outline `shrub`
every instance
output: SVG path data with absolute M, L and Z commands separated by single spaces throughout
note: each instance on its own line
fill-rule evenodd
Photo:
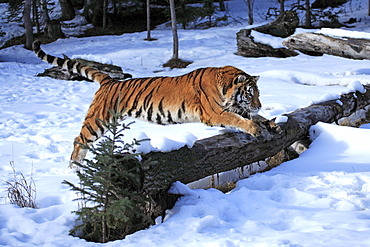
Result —
M 6 181 L 7 187 L 7 196 L 9 199 L 11 204 L 14 204 L 22 208 L 27 207 L 33 208 L 37 208 L 36 203 L 36 188 L 31 172 L 31 175 L 29 180 L 27 180 L 23 174 L 17 175 L 13 161 L 11 161 L 10 164 L 12 168 L 13 172 L 13 180 L 12 182 Z
M 123 131 L 129 129 L 129 125 L 122 124 L 122 130 L 118 123 L 120 114 L 109 111 L 113 119 L 108 123 L 102 123 L 108 131 L 101 141 L 95 146 L 88 149 L 95 155 L 94 160 L 85 160 L 85 163 L 77 163 L 78 168 L 77 173 L 81 184 L 77 186 L 67 181 L 62 182 L 71 186 L 72 190 L 80 193 L 81 197 L 77 199 L 82 202 L 80 208 L 75 212 L 78 216 L 78 223 L 71 231 L 71 235 L 77 235 L 89 241 L 100 242 L 105 242 L 124 238 L 124 236 L 146 227 L 152 223 L 151 218 L 145 215 L 143 209 L 148 203 L 147 198 L 140 193 L 142 184 L 142 174 L 141 165 L 137 158 L 138 154 L 132 152 L 134 146 L 138 145 L 140 141 L 134 140 L 131 144 L 122 142 Z

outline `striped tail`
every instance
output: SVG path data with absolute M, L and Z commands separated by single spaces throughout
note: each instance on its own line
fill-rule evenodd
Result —
M 46 54 L 40 47 L 41 43 L 38 39 L 32 46 L 33 50 L 38 57 L 44 61 L 48 63 L 69 71 L 73 73 L 78 74 L 89 79 L 98 83 L 101 85 L 113 79 L 109 75 L 98 70 L 92 67 L 84 65 L 76 61 L 72 60 L 65 56 L 61 58 Z

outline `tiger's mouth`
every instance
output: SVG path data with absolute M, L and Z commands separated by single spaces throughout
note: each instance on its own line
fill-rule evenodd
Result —
M 260 109 L 259 107 L 254 107 L 249 104 L 245 106 L 242 106 L 238 104 L 234 103 L 235 104 L 230 104 L 226 105 L 224 109 L 227 111 L 235 113 L 245 118 L 251 119 L 250 118 L 253 116 L 258 115 L 258 113 Z

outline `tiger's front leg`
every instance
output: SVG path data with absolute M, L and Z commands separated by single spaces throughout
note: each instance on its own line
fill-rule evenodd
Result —
M 76 167 L 76 163 L 81 163 L 86 156 L 88 149 L 82 147 L 87 144 L 85 143 L 83 143 L 80 137 L 76 137 L 74 141 L 74 148 L 72 152 L 69 166 L 70 168 L 74 168 Z
M 213 126 L 229 126 L 243 131 L 246 133 L 250 134 L 255 137 L 260 136 L 263 130 L 255 121 L 248 119 L 246 119 L 239 115 L 235 113 L 229 112 L 221 112 L 220 114 L 208 115 L 203 115 L 201 119 L 202 122 L 208 125 Z
M 86 119 L 81 129 L 80 135 L 74 139 L 74 147 L 73 151 L 71 155 L 71 159 L 69 167 L 71 168 L 75 167 L 75 163 L 81 163 L 84 159 L 85 158 L 88 151 L 88 149 L 92 144 L 92 143 L 98 139 L 103 135 L 105 131 L 103 127 L 99 123 L 99 121 L 94 121 L 92 122 L 87 119 Z

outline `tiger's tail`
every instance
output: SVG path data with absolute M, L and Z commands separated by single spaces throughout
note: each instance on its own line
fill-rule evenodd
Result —
M 38 40 L 32 43 L 32 48 L 35 54 L 42 60 L 48 63 L 59 67 L 73 73 L 80 75 L 98 83 L 102 85 L 106 82 L 110 81 L 112 78 L 107 74 L 95 69 L 95 68 L 82 64 L 76 61 L 70 59 L 66 56 L 63 58 L 56 57 L 45 53 L 40 46 L 41 42 Z

